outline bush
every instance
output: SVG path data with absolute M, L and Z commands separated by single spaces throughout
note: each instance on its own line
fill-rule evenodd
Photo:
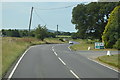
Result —
M 59 40 L 63 42 L 64 42 L 64 41 L 61 37 Z
M 119 38 L 113 47 L 119 50 L 120 50 L 120 40 Z

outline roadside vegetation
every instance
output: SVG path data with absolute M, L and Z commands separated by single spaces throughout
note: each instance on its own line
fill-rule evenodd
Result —
M 96 59 L 107 64 L 115 67 L 119 69 L 120 69 L 120 54 L 116 54 L 116 55 L 109 56 L 105 55 L 107 56 L 101 56 Z
M 88 4 L 79 4 L 75 7 L 73 8 L 72 15 L 72 23 L 75 24 L 75 28 L 77 31 L 77 32 L 72 34 L 72 38 L 75 39 L 82 39 L 84 40 L 89 39 L 94 40 L 98 39 L 98 42 L 102 42 L 106 45 L 104 45 L 106 49 L 114 49 L 112 48 L 120 50 L 120 34 L 118 34 L 120 30 L 120 20 L 119 16 L 120 10 L 120 2 L 116 2 L 112 3 L 108 2 L 104 3 L 98 2 L 92 2 Z M 93 47 L 90 45 L 92 44 L 86 44 L 86 42 L 82 44 L 79 44 L 81 45 L 76 44 L 72 47 L 70 47 L 76 50 L 79 50 L 84 49 L 89 46 Z
M 50 43 L 65 43 L 61 41 L 57 38 L 45 38 L 45 40 L 43 41 L 36 38 L 30 37 L 19 38 L 15 37 L 3 37 L 2 40 L 2 75 L 3 77 L 6 72 L 11 66 L 19 56 L 21 56 L 24 51 L 30 46 L 32 45 L 36 45 Z
M 118 50 L 113 48 L 111 49 L 112 48 L 100 49 L 95 49 L 95 42 L 100 42 L 100 41 L 96 39 L 97 40 L 84 39 L 71 39 L 74 41 L 78 42 L 80 44 L 75 44 L 69 47 L 71 48 L 71 49 L 76 51 L 77 50 L 88 50 L 88 47 L 90 47 L 90 50 L 99 51 L 108 51 L 108 50 L 112 51 L 116 51 Z
M 104 45 L 105 49 L 99 49 L 102 50 L 120 50 L 120 33 L 119 35 L 120 28 L 119 23 L 120 23 L 119 21 L 120 17 L 119 19 L 120 15 L 119 17 L 120 9 L 120 2 L 110 3 L 109 2 L 105 3 L 99 3 L 93 2 L 86 5 L 84 4 L 80 4 L 73 8 L 72 17 L 72 23 L 76 25 L 75 28 L 78 30 L 77 33 L 75 33 L 71 35 L 73 39 L 81 39 L 77 42 L 80 42 L 80 44 L 76 44 L 72 46 L 71 45 L 71 49 L 76 50 L 87 50 L 89 46 L 90 47 L 94 50 L 94 43 L 97 42 L 102 42 L 106 45 Z M 107 10 L 106 8 L 107 6 Z M 82 39 L 84 40 L 81 40 Z M 89 41 L 90 40 L 92 41 Z
M 69 47 L 72 49 L 75 50 L 88 50 L 88 47 L 91 47 L 91 49 L 94 49 L 94 42 L 93 41 L 89 41 L 81 39 L 75 39 L 77 40 L 72 40 L 78 42 L 79 42 L 79 44 L 75 44 Z

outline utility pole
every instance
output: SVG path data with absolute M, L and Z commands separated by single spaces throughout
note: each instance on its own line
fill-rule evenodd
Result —
M 58 37 L 58 24 L 57 27 L 57 32 L 56 37 Z
M 30 36 L 30 32 L 31 26 L 32 17 L 33 11 L 33 6 L 31 9 L 30 21 L 29 24 L 29 31 L 28 36 Z

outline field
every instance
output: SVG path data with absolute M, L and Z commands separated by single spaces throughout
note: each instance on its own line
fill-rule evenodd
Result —
M 54 43 L 64 43 L 60 41 L 56 38 L 52 39 L 54 38 L 47 38 L 43 41 L 33 38 L 22 38 L 8 37 L 3 37 L 2 40 L 2 74 L 0 74 L 1 75 L 3 76 L 10 67 L 19 56 L 26 50 L 29 46 L 39 44 Z M 1 58 L 1 54 L 0 56 Z
M 88 42 L 87 40 L 77 39 L 73 41 L 79 42 L 79 44 L 75 44 L 72 46 L 70 46 L 71 49 L 76 50 L 88 50 L 88 47 L 91 47 L 91 49 L 94 49 L 94 43 L 92 42 Z
M 69 47 L 74 50 L 88 50 L 88 47 L 90 47 L 90 50 L 99 51 L 109 51 L 107 50 L 113 51 L 117 51 L 117 49 L 97 49 L 93 48 L 95 47 L 95 42 L 100 42 L 96 40 L 92 40 L 80 39 L 75 39 L 77 40 L 72 40 L 78 42 L 79 42 L 79 44 L 75 44 Z
M 119 70 L 120 68 L 120 54 L 115 54 L 117 55 L 107 56 L 102 56 L 97 58 L 97 60 L 98 60 L 105 63 L 118 68 Z

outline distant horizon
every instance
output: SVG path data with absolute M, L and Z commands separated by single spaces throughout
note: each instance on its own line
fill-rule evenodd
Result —
M 19 29 L 12 29 L 8 28 L 8 29 L 7 28 L 5 29 L 4 30 L 9 30 L 9 29 L 12 30 L 28 30 L 30 29 L 21 29 L 23 28 Z M 57 30 L 56 30 L 46 29 L 48 30 L 56 32 Z M 59 32 L 70 32 L 68 31 L 59 31 L 58 29 Z M 32 29 L 30 30 L 35 30 L 36 29 Z M 3 30 L 4 29 L 2 29 L 0 29 L 1 30 Z M 70 33 L 72 33 L 71 31 Z
M 49 2 L 51 3 L 47 2 L 32 2 L 34 3 L 30 2 L 4 2 L 6 3 L 2 3 L 2 12 L 1 11 L 0 14 L 2 13 L 2 20 L 0 26 L 2 26 L 1 29 L 28 29 L 30 14 L 32 5 L 34 7 L 32 21 L 31 29 L 35 29 L 38 25 L 39 24 L 48 26 L 47 27 L 47 29 L 54 30 L 56 30 L 57 26 L 56 28 L 57 24 L 59 26 L 59 30 L 61 31 L 68 32 L 77 32 L 76 28 L 75 30 L 75 25 L 71 23 L 72 15 L 72 9 L 79 4 L 87 3 L 89 2 Z M 63 6 L 63 9 L 47 10 L 40 10 L 43 9 L 62 8 Z

